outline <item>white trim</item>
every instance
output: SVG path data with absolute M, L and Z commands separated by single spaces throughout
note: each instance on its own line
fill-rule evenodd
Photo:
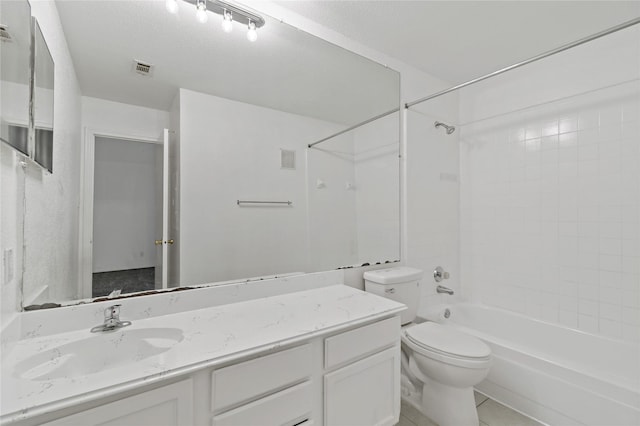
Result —
M 83 141 L 81 145 L 81 181 L 80 196 L 79 229 L 78 272 L 78 297 L 83 300 L 92 298 L 92 259 L 93 223 L 94 177 L 95 155 L 95 137 L 104 137 L 114 139 L 147 143 L 162 144 L 164 139 L 128 134 L 122 134 L 105 130 L 100 130 L 93 128 L 85 127 Z

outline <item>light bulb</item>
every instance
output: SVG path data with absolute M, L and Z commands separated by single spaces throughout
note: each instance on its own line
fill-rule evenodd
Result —
M 165 3 L 165 4 L 167 11 L 173 14 L 176 14 L 178 11 L 178 5 L 177 0 L 166 0 Z
M 208 16 L 206 6 L 206 0 L 198 0 L 196 7 L 197 7 L 196 17 L 199 22 L 203 24 L 207 22 L 208 18 Z
M 253 21 L 249 21 L 248 27 L 247 38 L 250 42 L 255 42 L 257 39 L 257 33 L 255 24 Z
M 231 32 L 233 28 L 232 21 L 233 21 L 232 14 L 230 11 L 225 10 L 224 13 L 222 24 L 222 28 L 224 32 L 229 33 Z

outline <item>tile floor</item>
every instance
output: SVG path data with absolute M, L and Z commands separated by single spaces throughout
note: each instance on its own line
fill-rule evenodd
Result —
M 106 296 L 115 290 L 120 289 L 124 293 L 155 290 L 155 268 L 150 268 L 146 268 L 96 273 L 93 274 L 93 280 L 92 285 L 93 297 L 99 297 Z
M 480 422 L 480 426 L 543 426 L 542 424 L 519 413 L 479 393 L 475 392 L 475 398 Z M 400 420 L 396 426 L 438 426 L 412 406 L 402 401 Z

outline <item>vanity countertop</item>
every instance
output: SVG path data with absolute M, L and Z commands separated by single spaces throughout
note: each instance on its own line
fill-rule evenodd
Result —
M 1 422 L 5 424 L 111 395 L 206 367 L 211 367 L 299 342 L 305 341 L 317 336 L 396 314 L 405 309 L 405 305 L 342 285 L 334 285 L 328 287 L 286 294 L 134 321 L 131 326 L 109 333 L 91 334 L 88 329 L 97 324 L 87 324 L 86 329 L 22 340 L 16 343 L 2 359 L 2 386 L 0 398 Z M 40 378 L 36 380 L 24 379 L 18 376 L 20 362 L 51 349 L 86 339 L 100 343 L 117 352 L 123 333 L 136 333 L 159 328 L 172 329 L 180 334 L 180 341 L 163 353 L 143 358 L 134 351 L 115 367 L 76 377 Z M 70 372 L 77 361 L 60 359 L 69 364 Z M 127 313 L 123 310 L 120 317 L 126 321 Z

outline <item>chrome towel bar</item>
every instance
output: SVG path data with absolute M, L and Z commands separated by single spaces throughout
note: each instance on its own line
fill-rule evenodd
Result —
M 290 206 L 294 203 L 291 201 L 261 201 L 241 200 L 237 200 L 237 205 L 248 204 L 269 204 L 286 205 Z

